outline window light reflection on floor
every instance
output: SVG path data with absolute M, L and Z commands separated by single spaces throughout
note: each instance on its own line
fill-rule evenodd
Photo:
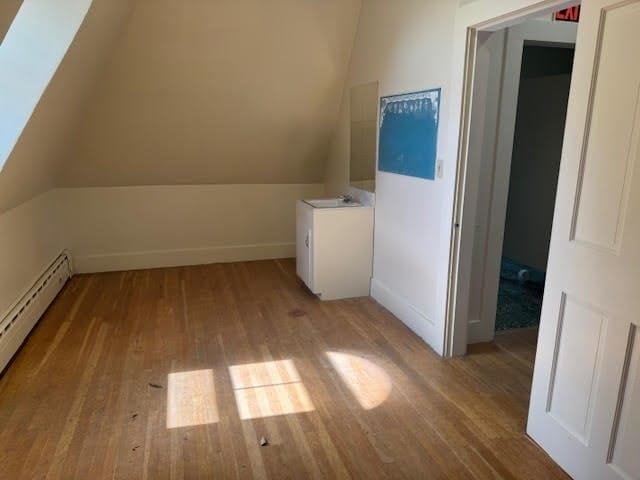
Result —
M 216 423 L 219 419 L 214 381 L 213 369 L 195 371 L 172 373 L 168 375 L 167 404 L 167 429 Z
M 315 409 L 306 389 L 303 384 L 293 361 L 289 360 L 271 361 L 231 366 L 229 370 L 239 415 L 244 420 L 313 411 Z
M 362 407 L 366 410 L 372 409 L 382 404 L 390 395 L 392 388 L 392 383 L 390 377 L 383 369 L 367 359 L 355 355 L 338 352 L 327 352 L 327 356 L 332 365 L 350 391 Z

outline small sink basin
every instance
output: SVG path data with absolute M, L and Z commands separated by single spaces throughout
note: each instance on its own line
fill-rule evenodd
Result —
M 354 207 L 358 207 L 363 205 L 355 201 L 346 201 L 341 198 L 334 198 L 330 199 L 324 199 L 306 200 L 303 201 L 315 208 L 331 208 Z

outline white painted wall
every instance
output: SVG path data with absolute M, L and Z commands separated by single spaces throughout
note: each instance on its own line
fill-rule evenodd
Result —
M 442 352 L 444 305 L 448 259 L 448 235 L 451 214 L 445 206 L 447 184 L 441 180 L 431 181 L 385 173 L 376 172 L 376 204 L 373 296 L 406 323 L 438 352 Z M 452 35 L 457 3 L 445 0 L 402 0 L 391 2 L 384 0 L 364 0 L 345 91 L 356 85 L 379 81 L 379 96 L 442 87 L 442 98 L 439 139 L 444 138 L 448 125 L 448 89 Z M 349 96 L 344 93 L 339 121 L 327 163 L 326 175 L 327 189 L 331 194 L 344 193 L 349 182 Z
M 0 315 L 4 315 L 62 250 L 69 249 L 74 261 L 74 270 L 78 273 L 274 258 L 295 256 L 295 203 L 297 199 L 323 197 L 324 184 L 297 184 L 293 185 L 229 185 L 67 188 L 51 190 L 0 215 Z
M 324 184 L 295 184 L 291 185 L 223 185 L 69 188 L 59 190 L 60 204 L 64 217 L 64 227 L 67 237 L 67 245 L 73 255 L 76 272 L 89 272 L 133 269 L 295 256 L 295 203 L 298 199 L 320 197 L 324 194 Z
M 0 316 L 4 315 L 26 291 L 45 269 L 58 255 L 66 245 L 58 217 L 59 197 L 56 191 L 50 191 L 0 215 Z
M 319 183 L 323 181 L 323 168 L 337 115 L 359 13 L 360 0 L 301 1 L 297 0 L 215 0 L 138 0 L 92 97 L 68 156 L 58 172 L 56 185 L 66 187 L 162 185 Z

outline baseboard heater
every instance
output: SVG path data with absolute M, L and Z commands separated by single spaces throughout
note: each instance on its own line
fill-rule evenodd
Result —
M 68 252 L 63 252 L 44 272 L 30 288 L 18 301 L 5 316 L 0 318 L 0 373 L 3 371 L 13 356 L 18 350 L 29 333 L 72 275 L 71 260 Z

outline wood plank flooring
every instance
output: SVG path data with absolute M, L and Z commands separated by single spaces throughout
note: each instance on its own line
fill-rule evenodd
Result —
M 77 276 L 70 281 L 0 380 L 0 479 L 198 479 L 269 478 L 440 479 L 541 479 L 568 478 L 524 433 L 536 335 L 535 329 L 501 334 L 494 344 L 475 346 L 466 358 L 442 360 L 393 316 L 369 298 L 322 303 L 309 294 L 296 279 L 293 259 Z M 263 436 L 269 445 L 259 446 Z

